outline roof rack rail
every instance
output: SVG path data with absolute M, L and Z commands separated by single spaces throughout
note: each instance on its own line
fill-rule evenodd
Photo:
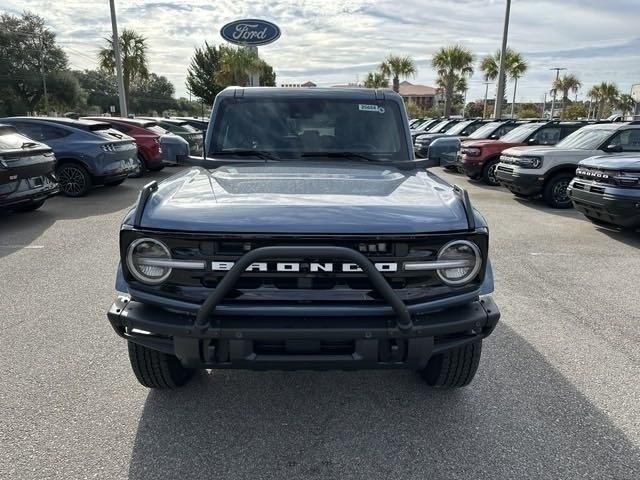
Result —
M 464 208 L 468 226 L 468 230 L 472 231 L 476 229 L 474 212 L 470 200 L 468 193 L 465 189 L 459 186 L 454 184 L 453 189 L 454 193 L 460 197 L 463 203 L 463 208 Z
M 138 229 L 141 225 L 141 221 L 147 202 L 153 193 L 158 189 L 158 185 L 157 181 L 153 180 L 153 181 L 145 185 L 142 189 L 140 193 L 135 212 L 134 219 L 134 227 Z

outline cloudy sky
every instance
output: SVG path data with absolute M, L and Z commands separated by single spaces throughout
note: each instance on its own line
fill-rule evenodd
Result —
M 282 36 L 276 43 L 260 48 L 260 54 L 275 67 L 279 83 L 313 81 L 322 86 L 353 82 L 375 68 L 388 53 L 409 54 L 417 61 L 418 73 L 413 81 L 433 86 L 435 76 L 430 64 L 431 54 L 441 46 L 458 42 L 468 47 L 479 57 L 498 48 L 501 40 L 505 0 L 251 0 L 180 0 L 166 1 L 116 0 L 119 28 L 132 28 L 148 37 L 150 66 L 153 72 L 167 76 L 174 84 L 178 95 L 186 95 L 184 77 L 193 49 L 204 42 L 220 43 L 219 30 L 226 22 L 241 18 L 263 18 L 277 23 L 282 28 Z M 584 85 L 581 95 L 593 84 L 605 80 L 616 82 L 622 91 L 628 91 L 633 83 L 640 83 L 640 32 L 637 21 L 640 16 L 640 0 L 513 0 L 508 45 L 524 53 L 530 64 L 529 73 L 521 80 L 517 97 L 519 101 L 538 101 L 549 88 L 553 75 L 549 67 L 566 67 L 580 78 Z M 0 11 L 18 14 L 24 10 L 31 10 L 43 16 L 68 54 L 72 68 L 94 68 L 96 52 L 111 29 L 108 0 L 2 0 Z M 483 79 L 477 72 L 470 81 L 469 99 L 481 98 L 484 93 Z

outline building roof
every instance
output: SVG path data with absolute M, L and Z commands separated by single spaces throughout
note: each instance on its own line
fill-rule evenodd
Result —
M 314 82 L 310 81 L 308 81 L 306 82 L 301 84 L 301 87 L 317 87 L 317 86 Z
M 424 85 L 413 84 L 407 81 L 402 81 L 399 85 L 399 92 L 401 96 L 436 96 L 436 88 Z

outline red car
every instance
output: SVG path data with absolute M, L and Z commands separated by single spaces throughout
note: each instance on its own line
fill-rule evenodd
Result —
M 84 117 L 92 120 L 96 120 L 108 123 L 115 129 L 133 138 L 138 146 L 138 166 L 135 173 L 130 176 L 135 177 L 141 177 L 147 171 L 160 171 L 164 166 L 160 141 L 160 136 L 168 133 L 164 129 L 158 126 L 156 122 L 138 119 L 133 119 L 118 117 Z

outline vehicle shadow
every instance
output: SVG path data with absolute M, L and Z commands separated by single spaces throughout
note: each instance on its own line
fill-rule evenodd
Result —
M 271 372 L 219 371 L 201 374 L 188 386 L 178 391 L 150 391 L 145 403 L 131 455 L 129 479 L 228 478 L 400 478 L 404 479 L 445 478 L 592 478 L 625 479 L 637 478 L 640 471 L 640 451 L 595 407 L 524 340 L 503 324 L 486 344 L 479 374 L 469 388 L 451 392 L 429 390 L 415 373 L 399 371 L 369 372 Z
M 58 220 L 79 219 L 100 215 L 110 214 L 125 209 L 134 204 L 140 190 L 144 185 L 152 180 L 160 181 L 179 171 L 174 168 L 166 168 L 159 172 L 150 172 L 142 178 L 136 179 L 129 178 L 121 185 L 114 187 L 97 187 L 91 190 L 86 196 L 79 198 L 68 198 L 61 195 L 48 199 L 44 206 L 34 212 L 16 213 L 0 212 L 0 258 L 28 246 Z
M 640 248 L 640 229 L 633 230 L 627 229 L 618 229 L 615 227 L 609 227 L 605 225 L 593 224 L 594 228 L 610 237 L 611 238 L 617 241 L 633 247 Z
M 512 198 L 521 205 L 546 213 L 562 217 L 586 220 L 582 214 L 572 208 L 566 209 L 559 209 L 548 207 L 540 198 L 525 198 L 517 197 L 511 194 Z

